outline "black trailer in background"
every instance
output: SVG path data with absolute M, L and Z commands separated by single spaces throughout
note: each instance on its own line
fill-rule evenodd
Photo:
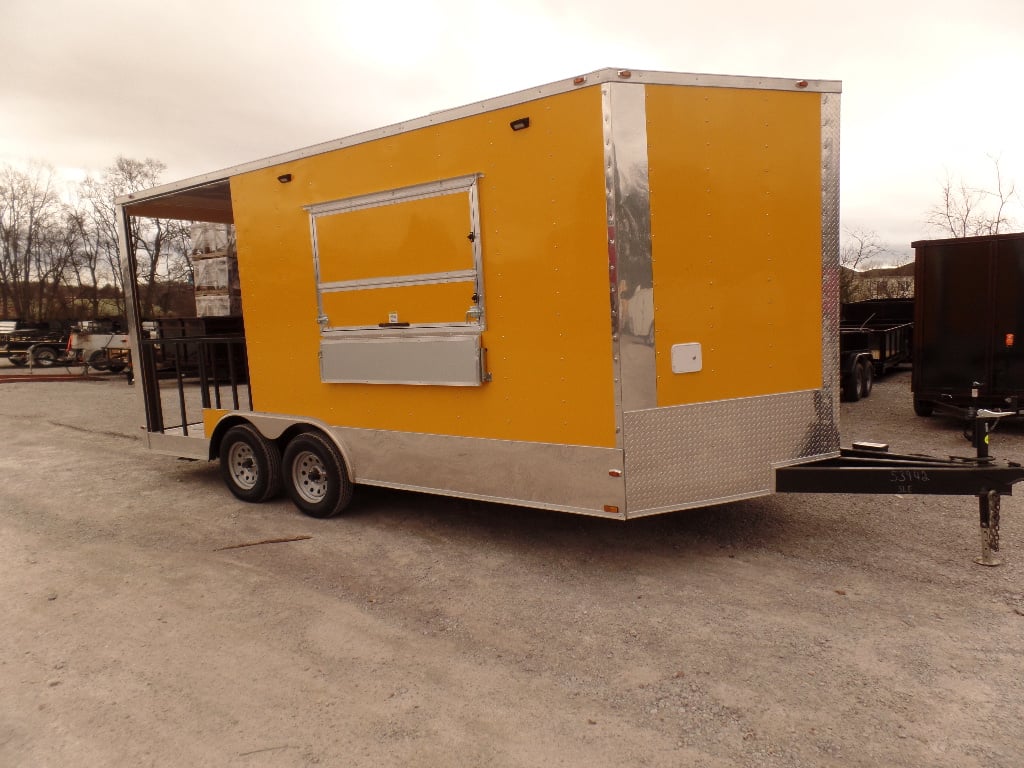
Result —
M 912 382 L 915 413 L 925 417 L 940 409 L 969 417 L 974 409 L 983 408 L 1020 414 L 1024 396 L 1024 233 L 912 242 L 916 254 L 915 283 L 914 354 Z
M 842 304 L 840 323 L 840 361 L 841 393 L 844 400 L 855 401 L 870 394 L 873 380 L 906 363 L 911 363 L 913 347 L 913 299 L 876 299 Z

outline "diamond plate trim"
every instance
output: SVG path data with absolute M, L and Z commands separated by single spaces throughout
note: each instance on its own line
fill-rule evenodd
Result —
M 839 181 L 840 177 L 840 96 L 836 94 L 822 94 L 821 99 L 822 267 L 822 334 L 823 392 L 829 393 L 832 399 L 831 424 L 839 424 L 839 383 L 840 263 L 839 259 L 840 221 Z
M 767 494 L 775 490 L 775 467 L 838 453 L 839 432 L 832 417 L 834 399 L 816 390 L 630 412 L 625 414 L 625 473 L 628 518 Z

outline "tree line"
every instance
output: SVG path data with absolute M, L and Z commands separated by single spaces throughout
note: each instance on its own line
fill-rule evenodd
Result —
M 1024 203 L 1014 181 L 1007 178 L 997 155 L 988 155 L 993 171 L 993 177 L 987 186 L 976 186 L 962 177 L 957 178 L 948 173 L 940 188 L 939 198 L 925 213 L 924 224 L 940 238 L 959 238 L 1002 234 L 1013 231 L 1019 224 L 1010 212 L 1024 209 Z M 840 257 L 841 270 L 840 297 L 843 302 L 877 298 L 909 298 L 913 296 L 913 278 L 898 268 L 912 262 L 912 258 L 900 257 L 870 228 L 855 225 L 844 228 Z M 862 279 L 861 272 L 875 270 L 881 273 L 868 280 Z M 893 269 L 877 270 L 880 266 Z
M 117 230 L 115 198 L 156 186 L 167 166 L 155 159 L 140 160 L 119 156 L 109 167 L 75 185 L 64 184 L 53 168 L 36 163 L 23 170 L 7 165 L 0 168 L 0 319 L 19 319 L 27 322 L 88 320 L 125 315 L 124 294 Z M 192 271 L 188 223 L 174 220 L 132 219 L 128 245 L 138 255 L 139 271 L 138 295 L 144 316 L 190 313 L 182 304 L 191 300 Z
M 29 321 L 72 321 L 124 316 L 125 308 L 114 199 L 157 186 L 167 166 L 151 158 L 140 160 L 119 156 L 109 167 L 71 187 L 64 185 L 53 168 L 36 163 L 21 171 L 9 165 L 0 167 L 0 318 Z M 191 246 L 188 222 L 168 219 L 132 219 L 128 240 L 138 259 L 138 294 L 143 316 L 193 315 Z M 1017 224 L 1008 212 L 1022 200 L 1014 184 L 1006 179 L 997 157 L 991 157 L 994 168 L 994 183 L 984 189 L 947 176 L 938 201 L 928 210 L 924 223 L 943 237 L 964 237 L 1008 232 Z M 867 227 L 847 227 L 841 252 L 841 300 L 853 300 L 859 288 L 856 272 L 893 261 L 893 252 Z M 908 289 L 905 277 L 899 285 L 890 281 L 874 281 L 871 291 L 904 295 Z

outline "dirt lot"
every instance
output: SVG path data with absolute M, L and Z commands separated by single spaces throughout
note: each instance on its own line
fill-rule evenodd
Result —
M 237 501 L 221 486 L 216 465 L 151 455 L 138 442 L 136 395 L 122 376 L 99 381 L 0 384 L 0 766 L 615 766 L 1024 766 L 1024 544 L 1020 498 L 1003 500 L 1003 567 L 977 567 L 977 502 L 971 497 L 782 496 L 624 523 L 363 488 L 350 515 L 325 522 L 302 517 L 284 500 L 254 507 Z M 880 382 L 869 400 L 842 406 L 843 440 L 880 439 L 899 450 L 970 454 L 953 421 L 912 416 L 907 372 Z M 997 431 L 993 453 L 1024 460 L 1024 424 Z M 232 545 L 300 535 L 306 540 L 229 549 Z

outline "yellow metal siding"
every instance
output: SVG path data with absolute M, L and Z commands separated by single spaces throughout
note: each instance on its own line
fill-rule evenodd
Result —
M 589 88 L 361 144 L 231 179 L 254 407 L 260 411 L 309 415 L 333 424 L 365 428 L 609 447 L 615 445 L 614 381 L 609 313 L 601 93 L 598 87 Z M 318 364 L 319 335 L 309 218 L 303 206 L 480 172 L 479 184 L 486 324 L 483 340 L 494 381 L 475 388 L 423 387 L 321 383 Z M 529 115 L 530 128 L 513 133 L 509 122 Z M 293 174 L 291 184 L 276 181 L 281 173 Z M 407 263 L 405 273 L 419 271 Z M 396 267 L 412 256 L 407 251 Z
M 817 388 L 822 385 L 820 94 L 647 85 L 646 98 L 648 127 L 658 406 L 668 406 Z M 693 342 L 702 344 L 703 371 L 676 375 L 671 368 L 671 345 Z

